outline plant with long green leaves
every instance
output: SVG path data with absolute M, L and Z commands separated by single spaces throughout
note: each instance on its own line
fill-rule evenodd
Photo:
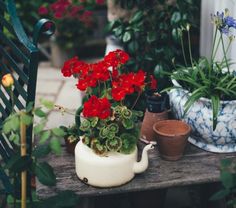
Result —
M 236 205 L 236 198 L 235 194 L 236 188 L 236 167 L 235 160 L 233 159 L 225 159 L 221 161 L 221 165 L 220 178 L 222 185 L 222 189 L 215 193 L 210 199 L 211 200 L 218 200 L 223 199 L 225 198 L 227 202 L 227 207 L 232 208 L 234 208 Z
M 172 79 L 178 81 L 182 88 L 190 92 L 188 99 L 184 106 L 185 107 L 184 114 L 186 114 L 192 105 L 202 97 L 207 98 L 211 100 L 212 110 L 213 126 L 213 130 L 215 130 L 217 124 L 217 120 L 220 109 L 220 101 L 231 100 L 236 100 L 236 77 L 230 71 L 230 67 L 231 63 L 227 58 L 227 53 L 229 49 L 233 39 L 232 29 L 236 29 L 236 20 L 232 18 L 229 14 L 228 9 L 221 13 L 217 12 L 216 15 L 212 15 L 212 20 L 215 26 L 215 32 L 212 49 L 212 52 L 210 60 L 204 57 L 195 62 L 192 57 L 191 53 L 190 36 L 189 32 L 190 30 L 190 25 L 188 25 L 184 28 L 179 29 L 178 31 L 181 42 L 185 63 L 185 66 L 180 67 L 175 71 L 171 75 Z M 187 57 L 183 45 L 183 33 L 187 31 L 189 46 L 190 66 L 188 66 L 187 61 Z M 217 61 L 215 57 L 221 43 L 223 51 L 223 56 L 221 61 Z M 224 42 L 223 35 L 226 35 L 228 38 L 228 45 L 226 48 Z M 180 87 L 179 85 L 174 87 Z M 219 37 L 219 40 L 216 38 Z

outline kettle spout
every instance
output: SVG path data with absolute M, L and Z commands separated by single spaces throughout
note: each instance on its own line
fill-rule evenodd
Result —
M 134 164 L 133 171 L 134 169 L 134 173 L 141 173 L 145 171 L 147 169 L 148 165 L 148 150 L 153 149 L 154 149 L 154 145 L 153 144 L 149 144 L 145 146 L 143 150 L 141 160 L 139 162 L 135 162 Z

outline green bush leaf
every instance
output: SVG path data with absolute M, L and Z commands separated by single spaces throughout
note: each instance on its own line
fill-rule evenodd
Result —
M 34 112 L 35 115 L 39 117 L 45 117 L 46 115 L 46 113 L 45 112 L 40 109 L 42 108 L 36 108 Z
M 79 199 L 78 195 L 74 194 L 76 193 L 72 191 L 62 191 L 64 192 L 60 192 L 55 196 L 50 197 L 40 202 L 36 205 L 33 205 L 37 208 L 43 208 L 47 207 L 54 208 L 65 208 L 74 207 L 79 204 Z
M 131 37 L 131 32 L 130 31 L 126 31 L 123 36 L 122 40 L 124 41 L 122 42 L 126 42 L 130 41 L 132 36 Z
M 43 184 L 47 186 L 52 186 L 56 185 L 56 177 L 54 173 L 53 168 L 48 164 L 49 163 L 44 162 L 36 164 L 35 171 L 35 173 L 39 181 Z
M 27 106 L 26 107 L 26 113 L 28 113 L 32 111 L 34 106 L 34 102 L 29 102 Z
M 152 31 L 151 31 L 149 32 L 148 33 L 147 38 L 147 42 L 150 43 L 154 42 L 156 39 L 156 32 Z
M 51 134 L 51 132 L 47 130 L 48 131 L 44 131 L 40 137 L 40 139 L 39 143 L 42 144 L 46 142 L 50 136 Z
M 43 157 L 47 155 L 51 152 L 51 150 L 48 144 L 46 144 L 42 145 L 36 146 L 32 152 L 32 155 L 37 158 L 39 158 Z
M 141 11 L 137 11 L 139 12 L 136 12 L 133 16 L 130 21 L 131 24 L 139 22 L 143 17 L 143 12 Z
M 234 178 L 232 173 L 225 171 L 221 171 L 220 178 L 222 182 L 222 183 L 226 189 L 229 189 L 233 187 L 234 185 Z
M 54 103 L 51 101 L 46 100 L 42 99 L 40 101 L 43 106 L 50 110 L 52 110 L 54 107 Z
M 19 130 L 20 126 L 20 120 L 18 115 L 11 115 L 4 121 L 3 128 L 3 133 L 7 134 L 11 132 L 11 131 L 15 131 Z
M 219 200 L 229 195 L 230 193 L 230 191 L 226 189 L 222 189 L 224 190 L 221 190 L 213 195 L 214 196 L 211 196 L 210 200 Z
M 180 22 L 181 20 L 181 16 L 180 12 L 174 12 L 171 17 L 171 24 L 174 25 Z
M 32 116 L 31 116 L 27 114 L 23 113 L 21 116 L 21 120 L 24 124 L 28 126 L 28 125 L 32 124 L 32 120 L 33 120 Z
M 43 123 L 45 122 L 41 123 L 35 126 L 34 129 L 34 134 L 38 134 L 43 131 L 44 127 L 45 127 L 45 123 Z
M 52 132 L 55 136 L 61 137 L 64 137 L 66 135 L 65 131 L 61 128 L 54 128 L 53 127 Z
M 53 152 L 58 155 L 60 155 L 62 150 L 61 148 L 61 144 L 59 140 L 57 139 L 59 138 L 55 138 L 55 137 L 51 139 L 50 142 L 50 147 L 52 151 Z
M 31 157 L 27 155 L 25 156 L 21 156 L 18 154 L 10 158 L 6 164 L 5 168 L 10 170 L 11 172 L 18 173 L 26 170 L 30 167 L 32 163 L 32 159 Z

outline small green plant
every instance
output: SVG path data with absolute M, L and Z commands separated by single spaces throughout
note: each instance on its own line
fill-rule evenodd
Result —
M 78 201 L 78 198 L 74 192 L 68 191 L 60 192 L 57 196 L 51 197 L 44 201 L 40 201 L 35 199 L 29 203 L 27 203 L 27 192 L 29 195 L 29 190 L 26 189 L 31 185 L 29 183 L 27 187 L 27 175 L 34 176 L 43 184 L 47 186 L 52 186 L 56 185 L 56 177 L 53 169 L 48 162 L 42 159 L 50 153 L 54 153 L 57 155 L 61 155 L 61 139 L 65 134 L 64 130 L 61 128 L 46 129 L 46 127 L 48 112 L 54 108 L 54 103 L 46 100 L 41 100 L 41 107 L 34 107 L 34 103 L 30 102 L 23 110 L 15 111 L 13 107 L 11 114 L 5 119 L 0 128 L 0 134 L 4 136 L 14 148 L 14 153 L 9 158 L 4 167 L 12 181 L 14 185 L 15 191 L 13 198 L 13 207 L 19 207 L 19 203 L 21 204 L 21 208 L 26 208 L 26 206 L 37 208 L 52 207 L 72 207 L 76 205 Z M 2 79 L 2 84 L 9 92 L 11 96 L 12 106 L 14 106 L 14 97 L 13 90 L 14 80 L 11 74 L 5 74 Z M 32 127 L 35 137 L 33 141 L 32 152 L 29 150 L 31 147 L 28 146 L 26 135 L 27 128 Z M 34 119 L 38 120 L 34 124 Z M 16 200 L 16 198 L 20 198 L 20 200 Z M 21 199 L 19 196 L 21 192 Z
M 211 200 L 219 200 L 225 198 L 227 199 L 227 207 L 231 208 L 235 208 L 236 206 L 236 194 L 235 196 L 236 190 L 236 165 L 234 160 L 232 159 L 225 159 L 221 161 L 221 168 L 220 179 L 222 183 L 223 187 L 221 190 L 214 194 L 211 198 Z
M 179 29 L 178 31 L 182 45 L 183 54 L 186 66 L 180 67 L 175 71 L 171 74 L 172 79 L 179 81 L 179 83 L 182 87 L 184 89 L 191 93 L 188 100 L 185 104 L 185 114 L 193 104 L 202 97 L 209 98 L 211 102 L 213 114 L 212 113 L 213 125 L 213 130 L 215 130 L 217 123 L 217 119 L 220 108 L 220 100 L 236 100 L 236 77 L 231 73 L 229 68 L 230 64 L 227 58 L 227 53 L 230 46 L 233 40 L 232 29 L 236 29 L 236 20 L 232 18 L 229 14 L 227 8 L 224 13 L 217 12 L 217 14 L 212 16 L 212 20 L 215 26 L 215 33 L 213 43 L 211 58 L 210 60 L 204 57 L 200 59 L 196 62 L 193 59 L 191 51 L 190 36 L 189 29 L 190 31 L 190 25 L 188 25 L 184 28 Z M 183 31 L 187 31 L 188 35 L 189 49 L 190 62 L 190 66 L 188 66 L 186 59 L 185 51 L 183 45 Z M 223 57 L 221 61 L 216 61 L 215 57 L 220 45 L 222 45 L 223 51 Z M 227 36 L 229 41 L 226 48 L 223 38 L 223 34 Z M 218 34 L 220 39 L 217 41 Z

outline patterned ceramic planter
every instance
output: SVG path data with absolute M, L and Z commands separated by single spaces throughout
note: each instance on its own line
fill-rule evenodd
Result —
M 201 98 L 193 104 L 183 119 L 184 106 L 189 96 L 188 92 L 180 88 L 171 90 L 169 94 L 170 100 L 170 105 L 174 115 L 179 119 L 183 120 L 190 125 L 192 129 L 192 133 L 189 138 L 189 142 L 207 151 L 220 153 L 227 152 L 236 152 L 236 100 L 232 101 L 220 101 L 220 111 L 218 115 L 218 122 L 215 131 L 213 131 L 212 118 L 212 114 L 211 101 L 205 98 Z

